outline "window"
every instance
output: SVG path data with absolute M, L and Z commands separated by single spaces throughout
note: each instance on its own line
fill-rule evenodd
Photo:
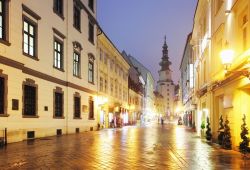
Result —
M 62 17 L 63 17 L 63 0 L 54 0 L 54 8 L 53 8 L 55 13 Z
M 105 81 L 104 85 L 104 89 L 105 93 L 107 93 L 107 89 L 108 83 L 106 78 L 105 80 L 104 83 Z
M 108 55 L 106 53 L 104 59 L 104 64 L 107 65 L 108 61 Z
M 89 23 L 89 41 L 94 44 L 94 25 L 90 20 Z
M 60 92 L 55 92 L 54 95 L 55 99 L 54 97 L 54 117 L 63 117 L 63 94 Z
M 94 56 L 91 54 L 89 54 L 89 58 L 88 69 L 88 80 L 90 83 L 94 83 Z
M 246 50 L 247 48 L 247 25 L 248 19 L 247 15 L 245 15 L 243 16 L 242 25 L 242 36 L 243 50 Z
M 103 89 L 103 79 L 104 78 L 100 77 L 100 90 L 102 93 Z
M 112 96 L 113 94 L 113 90 L 114 86 L 113 83 L 113 79 L 111 77 L 110 82 L 110 92 Z
M 37 105 L 36 98 L 37 98 L 36 91 L 36 87 L 28 85 L 24 85 L 24 110 L 23 115 L 30 116 L 36 116 L 36 109 Z
M 35 24 L 34 24 L 27 20 L 29 19 L 24 19 L 23 24 L 23 52 L 28 55 L 34 57 L 35 57 L 36 53 L 35 55 L 36 50 L 35 52 L 36 46 L 36 30 L 37 28 Z
M 94 119 L 94 102 L 92 98 L 90 98 L 89 101 L 89 119 Z
M 80 55 L 76 52 L 74 52 L 73 55 L 73 75 L 79 77 L 80 77 Z
M 3 114 L 4 114 L 4 109 L 5 101 L 4 99 L 5 95 L 4 97 L 5 91 L 5 86 L 4 82 L 5 84 L 5 79 L 2 77 L 0 77 L 0 115 Z
M 103 52 L 101 48 L 100 50 L 100 61 L 104 60 L 103 59 Z
M 6 26 L 6 21 L 7 17 L 6 15 L 7 13 L 6 2 L 7 4 L 6 0 L 0 0 L 0 40 L 6 40 L 6 31 L 7 33 Z
M 88 5 L 90 9 L 94 12 L 94 0 L 89 0 Z
M 115 80 L 115 97 L 118 97 L 118 89 L 117 80 Z
M 80 31 L 81 29 L 81 21 L 80 23 L 81 19 L 81 9 L 80 11 L 79 6 L 78 8 L 76 4 L 74 4 L 74 18 L 73 19 L 74 23 L 74 27 Z
M 63 43 L 58 41 L 59 40 L 55 40 L 54 43 L 54 67 L 59 69 L 62 70 L 63 70 Z
M 113 71 L 114 64 L 114 60 L 110 60 L 110 70 Z
M 74 98 L 74 118 L 80 118 L 81 117 L 80 108 L 80 104 L 81 106 L 80 101 L 80 97 L 76 96 Z

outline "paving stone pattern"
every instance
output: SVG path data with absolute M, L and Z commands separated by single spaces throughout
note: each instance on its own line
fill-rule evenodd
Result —
M 178 126 L 171 124 L 166 124 L 162 126 L 155 124 L 149 126 L 139 127 L 125 127 L 117 129 L 107 129 L 99 131 L 85 132 L 79 134 L 67 135 L 59 137 L 51 137 L 40 139 L 27 143 L 27 141 L 10 144 L 4 149 L 0 149 L 0 169 L 46 169 L 57 169 L 64 170 L 71 169 L 102 170 L 117 169 L 121 170 L 125 169 L 132 170 L 143 169 L 176 170 L 180 169 L 201 170 L 210 170 L 250 169 L 250 159 L 243 160 L 242 155 L 236 151 L 229 151 L 221 149 L 218 145 L 209 143 L 199 138 L 187 128 L 183 126 Z

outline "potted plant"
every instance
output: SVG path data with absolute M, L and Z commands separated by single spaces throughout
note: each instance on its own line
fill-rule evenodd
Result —
M 201 137 L 204 137 L 204 133 L 205 125 L 205 121 L 202 121 L 201 126 Z

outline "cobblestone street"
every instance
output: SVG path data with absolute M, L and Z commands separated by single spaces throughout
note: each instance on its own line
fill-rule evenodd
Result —
M 25 142 L 10 144 L 4 149 L 0 149 L 0 169 L 175 169 L 207 169 L 250 169 L 250 160 L 243 161 L 240 153 L 235 151 L 228 151 L 221 149 L 215 144 L 210 145 L 198 137 L 188 129 L 182 126 L 178 126 L 167 124 L 162 127 L 158 125 L 152 125 L 144 127 L 126 127 L 119 129 L 107 129 L 99 131 L 86 132 L 74 135 L 67 135 L 59 137 L 52 137 L 41 139 L 37 139 L 33 142 L 29 143 Z

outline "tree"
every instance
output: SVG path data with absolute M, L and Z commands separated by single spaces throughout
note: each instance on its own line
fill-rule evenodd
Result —
M 220 126 L 218 130 L 219 134 L 218 135 L 218 141 L 219 145 L 222 145 L 224 133 L 224 128 L 222 114 L 220 117 L 220 123 L 219 124 Z
M 241 153 L 245 154 L 250 151 L 250 148 L 248 147 L 249 145 L 249 138 L 247 137 L 248 133 L 248 129 L 246 125 L 246 117 L 244 113 L 242 120 L 243 120 L 243 124 L 241 126 L 241 135 L 240 133 L 242 141 L 241 140 L 239 148 Z
M 207 127 L 206 134 L 206 138 L 209 142 L 212 138 L 211 130 L 210 126 L 209 117 L 207 117 L 207 124 L 206 129 Z
M 232 149 L 231 135 L 230 130 L 229 122 L 226 116 L 226 120 L 224 126 L 224 131 L 223 142 L 222 144 L 223 148 L 228 150 Z

